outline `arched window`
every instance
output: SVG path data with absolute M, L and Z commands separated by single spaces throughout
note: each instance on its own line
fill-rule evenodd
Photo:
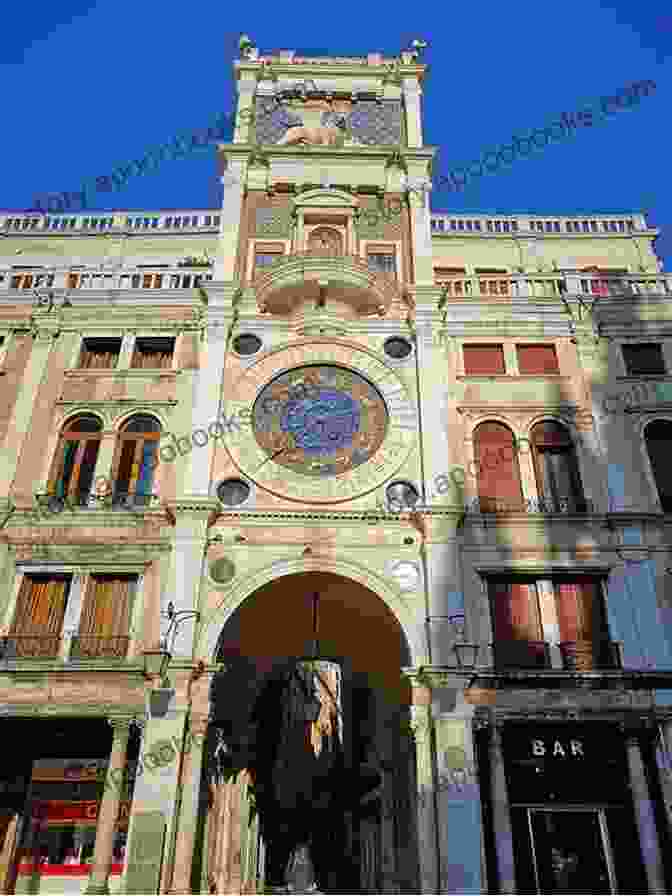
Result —
M 645 432 L 645 442 L 660 502 L 663 512 L 672 512 L 672 464 L 670 460 L 670 453 L 672 449 L 672 422 L 664 420 L 656 420 L 647 425 Z
M 497 422 L 488 422 L 478 426 L 474 434 L 474 444 L 477 468 L 479 501 L 481 512 L 523 510 L 523 499 L 519 468 L 513 434 L 509 428 Z
M 308 240 L 308 248 L 309 252 L 320 255 L 325 255 L 331 257 L 339 257 L 343 255 L 343 240 L 341 234 L 337 230 L 327 227 L 319 227 L 311 231 Z
M 117 504 L 126 502 L 131 496 L 135 504 L 146 504 L 150 501 L 154 470 L 158 462 L 157 455 L 161 429 L 159 422 L 147 415 L 136 415 L 124 425 L 119 434 L 113 467 L 112 479 L 114 484 L 113 503 Z
M 93 482 L 95 467 L 101 439 L 101 422 L 95 417 L 88 415 L 82 415 L 69 422 L 63 430 L 56 453 L 56 460 L 49 480 L 48 493 L 61 497 L 67 497 L 76 503 L 86 504 Z
M 540 511 L 545 512 L 585 512 L 587 508 L 580 477 L 574 446 L 568 430 L 560 424 L 553 422 L 541 422 L 534 427 L 531 434 L 532 453 L 540 503 Z

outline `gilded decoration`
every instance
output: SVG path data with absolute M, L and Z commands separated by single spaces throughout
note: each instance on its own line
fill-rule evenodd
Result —
M 403 383 L 394 371 L 372 354 L 358 347 L 317 339 L 268 354 L 246 369 L 231 389 L 235 397 L 229 404 L 228 412 L 234 415 L 252 412 L 254 425 L 226 433 L 225 445 L 234 463 L 242 473 L 267 490 L 296 501 L 336 502 L 349 500 L 378 486 L 389 479 L 407 459 L 416 439 L 415 408 Z M 304 382 L 304 392 L 290 394 L 290 384 Z M 318 389 L 312 393 L 309 384 Z
M 382 396 L 368 381 L 353 371 L 334 366 L 315 366 L 296 369 L 283 374 L 263 389 L 254 405 L 253 426 L 258 443 L 268 455 L 277 458 L 276 462 L 306 476 L 334 476 L 365 463 L 377 452 L 385 437 L 388 416 Z

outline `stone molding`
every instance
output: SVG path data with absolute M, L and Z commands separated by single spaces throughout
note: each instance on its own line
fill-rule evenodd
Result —
M 419 637 L 416 632 L 416 615 L 413 605 L 404 598 L 400 591 L 390 586 L 382 573 L 350 560 L 320 557 L 303 556 L 282 561 L 282 570 L 279 574 L 277 561 L 255 570 L 240 578 L 229 591 L 226 601 L 206 618 L 202 619 L 195 655 L 207 656 L 210 662 L 215 663 L 217 645 L 222 629 L 230 617 L 244 601 L 261 587 L 283 576 L 306 572 L 330 572 L 356 582 L 369 589 L 385 603 L 397 620 L 403 632 L 412 657 L 422 663 L 426 647 L 417 643 Z

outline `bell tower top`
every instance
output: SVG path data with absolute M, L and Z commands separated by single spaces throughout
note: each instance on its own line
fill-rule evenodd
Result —
M 396 56 L 385 56 L 378 51 L 359 56 L 338 56 L 318 51 L 282 50 L 262 52 L 245 33 L 239 40 L 240 57 L 234 64 L 238 92 L 235 143 L 254 142 L 261 145 L 290 145 L 297 140 L 310 144 L 314 139 L 322 141 L 317 129 L 327 127 L 335 131 L 324 139 L 345 146 L 394 146 L 406 148 L 423 147 L 420 105 L 421 87 L 428 67 L 418 60 L 428 43 L 418 38 Z

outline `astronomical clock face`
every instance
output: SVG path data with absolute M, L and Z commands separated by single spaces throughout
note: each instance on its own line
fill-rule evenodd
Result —
M 224 440 L 229 457 L 241 474 L 269 493 L 297 503 L 345 503 L 384 484 L 398 472 L 416 446 L 418 423 L 414 404 L 397 372 L 373 353 L 356 346 L 320 338 L 307 339 L 299 346 L 282 347 L 263 355 L 244 369 L 231 385 L 226 414 L 251 424 L 228 428 Z
M 254 404 L 252 418 L 254 436 L 262 451 L 277 464 L 303 476 L 325 478 L 345 473 L 370 460 L 383 443 L 388 426 L 388 415 L 384 400 L 377 388 L 358 373 L 338 366 L 308 365 L 283 373 L 263 388 Z

